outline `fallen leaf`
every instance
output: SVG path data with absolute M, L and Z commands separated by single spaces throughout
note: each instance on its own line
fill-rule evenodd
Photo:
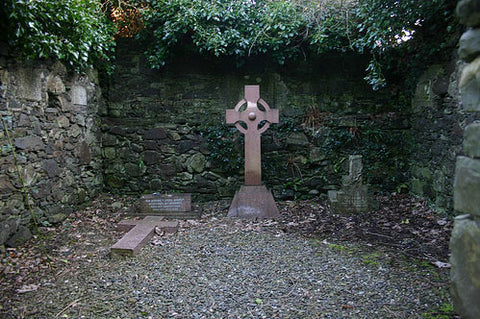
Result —
M 439 268 L 449 268 L 452 266 L 448 263 L 446 263 L 439 261 L 435 261 L 437 262 L 433 262 L 433 265 L 437 266 Z
M 29 285 L 25 285 L 18 289 L 17 292 L 18 293 L 20 294 L 29 292 L 36 291 L 39 287 L 39 285 L 31 284 Z

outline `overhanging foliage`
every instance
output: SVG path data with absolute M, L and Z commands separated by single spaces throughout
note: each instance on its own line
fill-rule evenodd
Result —
M 108 62 L 112 59 L 114 43 L 113 37 L 115 30 L 104 14 L 99 0 L 5 0 L 1 7 L 3 16 L 7 17 L 6 29 L 6 40 L 11 48 L 18 54 L 27 59 L 34 59 L 55 58 L 61 60 L 77 71 L 82 71 L 99 62 Z
M 263 0 L 28 0 L 7 0 L 1 3 L 1 16 L 7 18 L 9 22 L 1 21 L 2 29 L 7 29 L 4 37 L 10 46 L 26 58 L 55 58 L 63 61 L 77 70 L 85 69 L 97 62 L 109 62 L 113 55 L 115 26 L 108 19 L 115 8 L 132 10 L 140 13 L 143 21 L 134 27 L 145 26 L 139 36 L 148 43 L 147 56 L 152 68 L 162 68 L 176 52 L 188 50 L 207 56 L 220 57 L 233 57 L 239 65 L 251 58 L 261 56 L 283 64 L 327 52 L 356 52 L 371 55 L 366 78 L 373 88 L 380 88 L 386 84 L 385 75 L 393 69 L 396 77 L 400 77 L 434 59 L 450 45 L 456 43 L 457 25 L 453 15 L 456 0 Z M 114 20 L 125 31 L 131 21 Z
M 290 1 L 278 0 L 146 0 L 140 2 L 148 5 L 142 9 L 145 29 L 141 36 L 149 42 L 147 55 L 152 67 L 159 68 L 166 64 L 175 48 L 180 46 L 184 49 L 189 49 L 205 55 L 234 57 L 240 64 L 253 56 L 266 56 L 281 64 L 317 53 L 337 51 L 342 52 L 349 51 L 370 54 L 372 58 L 367 70 L 368 74 L 366 78 L 375 89 L 385 85 L 384 72 L 386 68 L 395 66 L 390 57 L 399 52 L 405 52 L 405 48 L 414 48 L 418 54 L 428 58 L 437 54 L 454 34 L 455 24 L 452 11 L 451 0 L 433 0 L 429 1 L 409 0 L 297 0 Z M 430 37 L 429 41 L 423 42 L 413 41 L 417 38 L 423 39 Z

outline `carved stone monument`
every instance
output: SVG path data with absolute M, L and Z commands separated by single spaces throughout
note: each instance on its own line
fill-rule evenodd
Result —
M 246 85 L 244 98 L 236 105 L 234 109 L 226 110 L 226 124 L 234 124 L 239 131 L 245 135 L 245 182 L 236 193 L 229 209 L 228 216 L 232 217 L 253 218 L 271 218 L 279 216 L 279 212 L 271 192 L 262 184 L 261 169 L 261 134 L 267 130 L 271 123 L 279 123 L 279 114 L 278 109 L 271 109 L 265 101 L 260 98 L 259 85 Z M 258 107 L 259 103 L 263 110 Z M 243 107 L 245 103 L 247 107 Z
M 366 185 L 363 185 L 362 178 L 362 173 L 363 167 L 361 155 L 349 155 L 349 175 L 342 176 L 342 188 L 338 191 L 329 191 L 328 196 L 333 210 L 339 213 L 348 213 L 365 212 L 369 210 L 368 189 Z
M 191 197 L 191 193 L 171 194 L 162 194 L 155 193 L 151 194 L 143 195 L 140 199 L 137 212 L 133 215 L 138 216 L 161 216 L 167 219 L 169 218 L 178 219 L 184 219 L 199 218 L 200 214 L 197 210 L 192 210 Z

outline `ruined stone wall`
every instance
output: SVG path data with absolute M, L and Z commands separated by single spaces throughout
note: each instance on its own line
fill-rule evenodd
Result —
M 460 215 L 456 217 L 450 243 L 451 255 L 450 261 L 452 266 L 451 273 L 453 302 L 458 313 L 464 318 L 469 319 L 480 318 L 480 250 L 480 79 L 480 2 L 473 0 L 463 0 L 458 2 L 457 13 L 461 23 L 468 27 L 467 31 L 462 35 L 459 45 L 459 57 L 468 63 L 463 69 L 459 83 L 461 95 L 461 108 L 477 120 L 467 124 L 463 133 L 463 154 L 457 157 L 456 163 L 454 185 L 454 208 Z
M 101 102 L 99 86 L 94 72 L 86 76 L 68 74 L 65 67 L 60 63 L 37 62 L 28 63 L 20 62 L 1 55 L 0 60 L 0 145 L 1 149 L 0 158 L 0 246 L 6 242 L 11 246 L 19 244 L 30 236 L 29 228 L 32 224 L 32 213 L 36 216 L 39 223 L 46 225 L 59 222 L 79 204 L 97 195 L 103 185 L 99 138 L 98 106 Z M 28 196 L 31 209 L 27 205 L 26 196 Z
M 278 198 L 322 194 L 340 185 L 341 168 L 350 154 L 361 152 L 362 146 L 355 141 L 366 140 L 369 133 L 361 130 L 377 125 L 396 146 L 404 142 L 394 134 L 408 130 L 408 120 L 400 117 L 388 92 L 374 92 L 363 79 L 366 59 L 360 56 L 326 56 L 318 61 L 282 68 L 272 68 L 259 64 L 247 65 L 240 69 L 216 62 L 212 63 L 195 57 L 178 58 L 162 71 L 149 69 L 137 43 L 130 40 L 121 40 L 117 47 L 117 69 L 108 88 L 106 109 L 102 109 L 102 139 L 106 186 L 109 191 L 122 193 L 135 192 L 191 192 L 199 199 L 213 199 L 233 196 L 243 179 L 241 158 L 243 149 L 242 138 L 233 126 L 229 128 L 225 124 L 225 110 L 233 108 L 243 97 L 244 84 L 259 84 L 261 97 L 273 108 L 280 109 L 280 124 L 273 125 L 262 137 L 264 180 Z M 366 167 L 373 168 L 369 161 L 379 157 L 373 150 L 366 158 Z M 341 142 L 346 145 L 341 156 L 335 148 Z M 377 178 L 381 183 L 383 169 L 377 168 Z M 383 152 L 389 152 L 385 145 Z
M 412 134 L 414 140 L 410 163 L 411 178 L 410 187 L 412 193 L 425 197 L 431 200 L 437 210 L 449 213 L 453 213 L 453 173 L 455 169 L 455 157 L 462 152 L 463 129 L 475 119 L 475 114 L 465 112 L 460 103 L 460 94 L 457 82 L 465 63 L 453 61 L 450 65 L 433 65 L 422 75 L 417 84 L 415 94 L 412 101 Z

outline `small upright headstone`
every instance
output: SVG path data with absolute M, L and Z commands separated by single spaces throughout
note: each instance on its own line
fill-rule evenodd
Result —
M 71 89 L 72 99 L 72 103 L 75 105 L 82 106 L 86 106 L 88 102 L 87 101 L 87 93 L 85 87 L 84 87 L 80 85 L 73 85 Z
M 159 216 L 166 218 L 187 219 L 200 217 L 199 212 L 192 210 L 191 199 L 191 194 L 187 193 L 179 194 L 161 194 L 155 193 L 153 194 L 143 195 L 140 199 L 138 210 L 134 215 L 141 216 Z
M 351 155 L 349 158 L 349 174 L 342 177 L 342 188 L 338 191 L 329 191 L 328 196 L 333 210 L 339 213 L 349 213 L 366 212 L 370 209 L 368 194 L 368 189 L 367 185 L 363 185 L 362 176 L 363 167 L 361 155 Z

